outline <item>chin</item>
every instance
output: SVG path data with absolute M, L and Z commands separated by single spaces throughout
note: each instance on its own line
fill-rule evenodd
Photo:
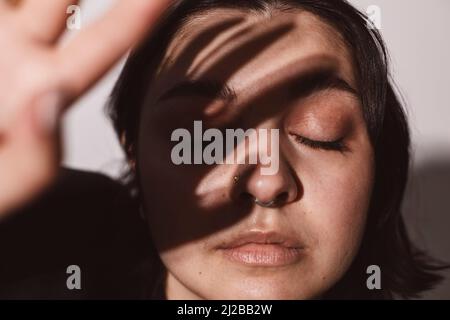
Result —
M 281 281 L 267 280 L 265 281 L 261 279 L 253 280 L 246 278 L 239 281 L 235 281 L 236 285 L 230 286 L 222 285 L 217 287 L 222 287 L 221 296 L 216 298 L 228 300 L 230 299 L 245 300 L 298 300 L 313 299 L 319 294 L 314 290 L 310 290 L 306 287 L 292 286 L 292 281 L 290 280 Z

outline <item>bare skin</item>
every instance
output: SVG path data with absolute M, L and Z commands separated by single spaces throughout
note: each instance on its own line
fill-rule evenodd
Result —
M 125 54 L 130 47 L 138 42 L 154 24 L 163 9 L 170 2 L 166 0 L 150 1 L 134 0 L 120 1 L 103 17 L 94 24 L 84 29 L 71 41 L 62 47 L 57 41 L 65 30 L 66 9 L 69 5 L 78 3 L 73 0 L 26 0 L 24 1 L 0 1 L 0 71 L 0 161 L 0 219 L 13 209 L 31 199 L 54 179 L 60 160 L 59 130 L 61 116 L 71 103 L 85 92 L 112 67 L 115 62 Z M 118 25 L 117 21 L 128 21 Z
M 152 107 L 145 108 L 141 118 L 138 166 L 151 233 L 168 272 L 166 293 L 169 299 L 294 299 L 317 298 L 338 281 L 349 267 L 361 243 L 372 188 L 374 171 L 373 154 L 357 95 L 341 88 L 330 88 L 294 98 L 286 89 L 292 78 L 320 69 L 330 70 L 357 91 L 351 56 L 332 29 L 314 16 L 302 12 L 276 13 L 270 18 L 231 10 L 217 11 L 192 23 L 169 51 L 170 60 L 160 72 L 157 86 L 147 96 Z M 13 209 L 32 198 L 54 179 L 60 158 L 59 132 L 61 114 L 105 73 L 153 24 L 167 1 L 123 0 L 94 26 L 84 30 L 66 46 L 61 47 L 57 41 L 64 29 L 65 8 L 76 1 L 28 0 L 15 9 L 0 1 L 0 47 L 9 49 L 0 55 L 0 88 L 9 88 L 0 92 L 0 191 L 0 219 Z M 174 128 L 191 128 L 193 120 L 202 120 L 211 127 L 280 129 L 280 169 L 276 175 L 262 176 L 258 165 L 195 166 L 174 166 L 170 160 L 170 134 Z M 279 234 L 301 244 L 301 257 L 286 265 L 276 266 L 247 265 L 228 259 L 221 250 L 230 241 L 249 231 Z M 179 81 L 188 78 L 211 80 L 225 83 L 237 93 L 231 104 L 202 97 L 178 97 L 155 103 L 158 97 Z M 237 21 L 211 41 L 196 42 L 189 55 L 185 50 L 196 36 L 225 18 Z M 298 141 L 299 136 L 319 141 L 344 140 L 345 151 L 327 150 L 312 147 Z M 252 205 L 251 197 L 266 201 L 283 194 L 283 201 L 271 209 Z M 117 20 L 130 21 L 117 27 Z
M 151 232 L 168 272 L 166 293 L 169 299 L 310 299 L 319 297 L 339 280 L 348 269 L 359 248 L 364 229 L 372 189 L 374 169 L 373 151 L 362 114 L 361 103 L 358 97 L 351 56 L 335 31 L 316 17 L 306 12 L 274 13 L 269 17 L 233 10 L 216 9 L 191 22 L 174 41 L 168 53 L 168 63 L 160 71 L 157 84 L 148 97 L 148 105 L 142 113 L 138 165 Z M 253 128 L 280 129 L 280 168 L 276 175 L 261 175 L 260 165 L 173 165 L 170 159 L 170 133 L 177 128 L 192 130 L 192 122 L 201 119 L 205 126 L 224 128 Z M 275 233 L 301 244 L 302 254 L 299 259 L 283 264 L 251 264 L 230 260 L 223 249 L 233 239 L 248 232 Z M 228 101 L 196 95 L 181 94 L 161 100 L 157 98 L 185 79 L 224 83 L 235 91 L 235 99 Z M 292 79 L 322 69 L 329 70 L 353 88 L 353 92 L 339 87 L 328 88 L 297 97 L 291 95 Z M 346 151 L 327 150 L 310 146 L 297 140 L 298 135 L 319 141 L 334 141 L 342 138 Z M 216 34 L 213 41 L 198 41 L 208 32 L 227 19 L 236 23 Z M 254 198 L 269 201 L 280 195 L 284 197 L 283 202 L 272 208 L 251 205 Z M 265 251 L 261 246 L 253 246 L 248 252 Z M 253 256 L 241 251 L 241 261 Z M 302 91 L 300 83 L 294 90 Z

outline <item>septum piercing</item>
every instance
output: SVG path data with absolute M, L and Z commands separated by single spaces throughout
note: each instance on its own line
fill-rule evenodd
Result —
M 268 202 L 263 202 L 259 200 L 255 197 L 254 199 L 254 203 L 259 206 L 266 208 L 269 208 L 274 206 L 276 202 L 276 199 L 274 199 Z M 240 178 L 239 175 L 237 175 L 233 177 L 233 180 L 234 184 L 237 184 Z
M 273 207 L 276 201 L 275 200 L 275 199 L 268 202 L 262 202 L 256 198 L 254 198 L 254 202 L 255 204 L 260 206 L 263 207 L 268 208 Z

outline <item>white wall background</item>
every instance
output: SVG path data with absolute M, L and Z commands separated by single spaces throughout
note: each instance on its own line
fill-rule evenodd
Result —
M 405 205 L 405 212 L 410 230 L 418 243 L 436 256 L 450 262 L 450 82 L 450 0 L 444 0 L 350 0 L 353 4 L 363 11 L 371 5 L 377 5 L 381 10 L 381 31 L 386 41 L 391 54 L 393 76 L 407 102 L 407 109 L 411 123 L 414 157 L 410 184 Z M 103 112 L 105 102 L 120 71 L 122 62 L 93 89 L 77 102 L 76 106 L 67 114 L 65 121 L 65 156 L 64 163 L 68 166 L 102 172 L 114 177 L 118 176 L 124 157 L 111 127 Z M 107 9 L 114 2 L 110 0 L 85 0 L 82 7 L 83 27 Z M 443 298 L 450 299 L 450 272 L 447 272 L 446 283 L 424 296 L 430 298 Z M 125 22 L 118 21 L 118 27 Z

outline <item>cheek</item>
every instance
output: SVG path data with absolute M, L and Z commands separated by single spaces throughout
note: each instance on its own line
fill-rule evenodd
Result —
M 169 133 L 159 129 L 155 122 L 150 121 L 145 128 L 141 124 L 141 129 L 138 150 L 138 157 L 139 179 L 141 190 L 141 194 L 146 210 L 151 233 L 156 246 L 163 248 L 169 246 L 170 235 L 182 227 L 181 221 L 188 203 L 188 196 L 189 180 L 179 167 L 175 166 L 171 161 L 170 152 L 172 147 Z M 182 202 L 185 207 L 183 209 Z
M 347 269 L 357 252 L 363 235 L 372 191 L 374 167 L 371 152 L 358 155 L 350 155 L 348 159 L 342 159 L 342 161 L 315 161 L 301 178 L 304 190 L 303 205 L 305 209 L 308 228 L 313 240 L 315 260 L 324 268 L 333 269 L 337 272 L 342 272 Z
M 161 251 L 177 247 L 193 240 L 201 238 L 213 231 L 212 227 L 230 224 L 229 216 L 223 212 L 230 212 L 227 209 L 230 204 L 225 201 L 221 171 L 217 175 L 211 166 L 195 165 L 173 165 L 170 154 L 174 143 L 170 141 L 170 135 L 158 129 L 156 125 L 142 129 L 138 156 L 139 177 L 143 201 L 147 210 L 148 220 L 152 236 L 156 246 Z M 213 183 L 208 183 L 209 188 L 205 188 L 204 193 L 200 192 L 204 181 Z

